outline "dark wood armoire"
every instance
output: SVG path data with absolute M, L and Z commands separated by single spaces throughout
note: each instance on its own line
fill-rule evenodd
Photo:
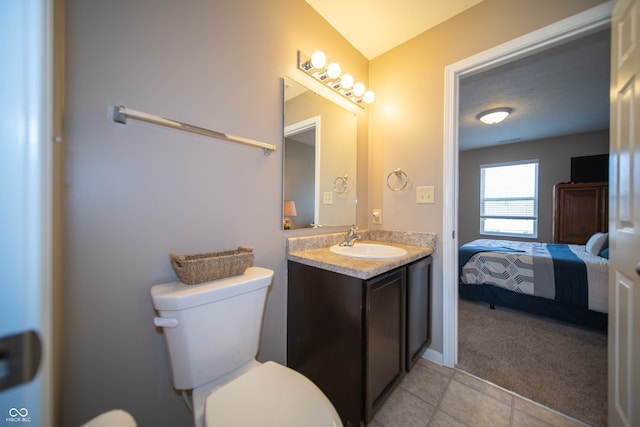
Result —
M 608 182 L 598 182 L 596 183 L 556 184 L 554 188 L 554 202 L 553 243 L 585 244 L 595 232 L 607 232 L 608 228 Z

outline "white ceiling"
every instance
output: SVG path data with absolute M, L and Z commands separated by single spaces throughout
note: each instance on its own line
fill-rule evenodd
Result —
M 609 83 L 610 33 L 607 29 L 546 50 L 488 71 L 461 79 L 460 83 L 459 116 L 459 145 L 461 150 L 603 130 L 609 129 Z M 476 119 L 477 115 L 483 111 L 499 107 L 510 107 L 514 109 L 513 113 L 501 123 L 496 125 L 486 125 Z
M 609 129 L 609 80 L 610 42 L 608 29 L 561 45 L 482 73 L 464 78 L 460 81 L 459 144 L 461 150 Z M 483 0 L 346 0 L 305 0 L 368 59 L 372 59 L 440 23 L 473 6 Z M 510 107 L 515 110 L 502 124 L 492 126 L 484 125 L 475 118 L 480 112 L 496 107 Z
M 483 0 L 330 0 L 305 0 L 344 37 L 369 60 L 374 58 L 460 13 Z

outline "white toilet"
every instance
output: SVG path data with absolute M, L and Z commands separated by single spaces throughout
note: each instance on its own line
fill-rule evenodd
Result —
M 255 359 L 258 349 L 267 291 L 273 279 L 273 271 L 258 267 L 249 267 L 244 274 L 195 285 L 185 285 L 181 281 L 153 286 L 151 292 L 153 303 L 159 315 L 154 320 L 155 325 L 164 329 L 169 354 L 174 387 L 178 390 L 192 390 L 193 413 L 196 427 L 230 426 L 300 426 L 317 427 L 343 426 L 334 407 L 318 387 L 301 374 L 274 362 L 259 363 Z

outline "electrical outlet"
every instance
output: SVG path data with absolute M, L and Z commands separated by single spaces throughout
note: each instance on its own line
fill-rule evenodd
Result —
M 323 192 L 323 204 L 327 205 L 329 204 L 333 204 L 333 192 L 331 191 L 327 192 Z
M 373 209 L 372 214 L 373 219 L 372 220 L 372 224 L 382 224 L 382 216 L 381 209 Z
M 434 186 L 421 186 L 416 188 L 416 203 L 421 204 L 430 204 L 434 203 Z

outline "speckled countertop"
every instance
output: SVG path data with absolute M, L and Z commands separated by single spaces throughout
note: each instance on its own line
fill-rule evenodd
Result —
M 343 241 L 346 232 L 319 235 L 287 238 L 287 259 L 307 265 L 363 279 L 368 279 L 432 254 L 435 249 L 436 235 L 432 233 L 420 232 L 406 232 L 382 230 L 358 230 L 357 234 L 361 235 L 362 239 L 357 242 L 384 243 L 405 249 L 408 253 L 402 257 L 383 259 L 371 259 L 348 257 L 330 252 L 329 247 Z

